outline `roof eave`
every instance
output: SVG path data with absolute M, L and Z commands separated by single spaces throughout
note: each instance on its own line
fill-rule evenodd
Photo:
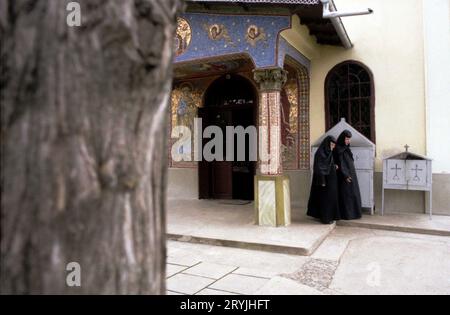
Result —
M 293 14 L 297 13 L 298 14 L 297 10 L 303 6 L 309 7 L 310 6 L 322 6 L 320 0 L 305 0 L 296 2 L 292 2 L 286 1 L 276 3 L 272 0 L 185 0 L 188 2 L 195 4 L 202 4 L 206 5 L 219 4 L 227 4 L 241 5 L 247 7 L 251 5 L 278 5 L 285 8 L 290 8 L 289 11 Z M 354 47 L 340 17 L 328 19 L 337 33 L 336 34 L 340 41 L 341 45 L 339 45 L 332 43 L 322 43 L 318 39 L 318 43 L 322 44 L 326 44 L 334 46 L 341 46 L 346 49 L 350 49 Z M 337 10 L 333 0 L 330 0 L 330 8 L 333 12 Z

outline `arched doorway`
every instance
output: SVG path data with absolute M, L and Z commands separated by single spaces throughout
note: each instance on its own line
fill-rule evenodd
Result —
M 204 99 L 204 106 L 198 110 L 199 118 L 202 118 L 202 133 L 208 126 L 217 126 L 221 129 L 225 139 L 227 126 L 241 126 L 245 128 L 256 125 L 257 92 L 251 82 L 242 76 L 227 74 L 214 81 L 206 91 Z M 250 142 L 247 135 L 245 143 L 245 161 L 236 161 L 238 143 L 235 135 L 234 148 L 235 159 L 232 161 L 226 161 L 226 141 L 224 141 L 223 148 L 224 156 L 222 161 L 213 161 L 211 162 L 203 161 L 199 163 L 199 199 L 229 199 L 250 200 L 254 200 L 254 186 L 253 182 L 256 168 L 256 162 L 250 160 Z M 203 139 L 203 148 L 209 139 Z

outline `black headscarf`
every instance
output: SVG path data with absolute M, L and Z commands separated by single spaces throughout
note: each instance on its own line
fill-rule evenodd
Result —
M 351 152 L 350 148 L 350 144 L 348 145 L 345 144 L 345 139 L 348 138 L 352 138 L 352 133 L 348 130 L 344 130 L 339 136 L 337 141 L 337 145 L 336 149 L 339 154 L 343 153 L 347 149 L 353 159 L 353 155 Z
M 330 169 L 332 167 L 334 167 L 333 157 L 333 153 L 330 147 L 330 142 L 336 143 L 336 139 L 332 136 L 327 136 L 322 142 L 317 151 L 314 158 L 314 172 L 318 175 L 326 176 L 329 175 Z

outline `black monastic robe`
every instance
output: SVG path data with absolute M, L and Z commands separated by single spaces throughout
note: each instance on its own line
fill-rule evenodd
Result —
M 334 137 L 329 136 L 323 140 L 314 157 L 313 177 L 310 195 L 308 205 L 307 215 L 318 219 L 325 224 L 330 224 L 334 221 L 339 219 L 338 193 L 336 169 L 332 150 L 331 152 L 330 143 L 335 141 Z
M 345 145 L 345 137 L 351 138 L 352 135 L 350 131 L 346 130 L 339 136 L 334 154 L 335 161 L 339 167 L 337 172 L 339 192 L 339 206 L 341 219 L 346 220 L 351 220 L 360 219 L 362 215 L 361 198 L 357 176 L 354 163 L 354 158 L 350 146 Z M 346 181 L 351 177 L 351 182 Z

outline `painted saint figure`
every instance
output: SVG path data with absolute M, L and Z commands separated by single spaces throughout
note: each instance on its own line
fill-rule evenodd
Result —
M 336 171 L 337 167 L 334 162 L 333 151 L 336 145 L 336 139 L 331 136 L 327 136 L 322 142 L 314 157 L 313 174 L 313 178 L 310 196 L 308 204 L 308 208 L 307 215 L 319 219 L 324 224 L 330 224 L 340 219 L 339 211 L 338 190 L 337 176 Z
M 337 172 L 338 177 L 339 195 L 339 206 L 341 219 L 346 220 L 351 220 L 360 219 L 362 215 L 361 196 L 355 167 L 353 154 L 350 148 L 350 143 L 352 135 L 349 130 L 344 130 L 338 138 L 337 142 L 337 146 L 334 152 L 334 158 L 339 168 Z

